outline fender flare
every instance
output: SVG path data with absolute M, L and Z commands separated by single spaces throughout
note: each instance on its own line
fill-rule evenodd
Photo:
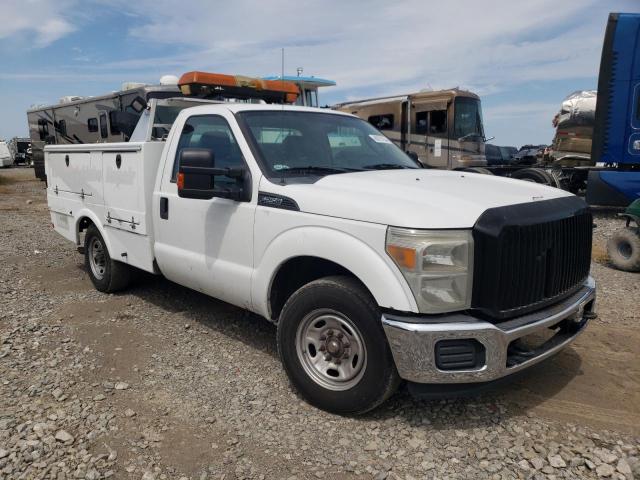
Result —
M 380 307 L 411 312 L 418 312 L 416 301 L 405 279 L 390 258 L 383 258 L 373 247 L 348 233 L 330 228 L 315 226 L 300 226 L 283 232 L 273 239 L 265 249 L 259 263 L 255 267 L 252 285 L 252 297 L 254 309 L 265 317 L 270 318 L 270 293 L 273 282 L 279 270 L 287 261 L 297 257 L 315 257 L 331 261 L 348 270 L 366 286 Z
M 87 208 L 84 208 L 79 211 L 75 217 L 75 225 L 76 245 L 81 246 L 80 243 L 79 225 L 81 220 L 84 218 L 89 218 L 98 230 L 102 236 L 105 242 L 108 251 L 111 256 L 112 248 L 111 243 L 109 237 L 106 233 L 101 221 L 95 213 L 91 210 Z

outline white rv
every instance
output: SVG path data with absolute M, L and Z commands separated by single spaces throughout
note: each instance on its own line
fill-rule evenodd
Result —
M 2 141 L 0 143 L 0 167 L 5 167 L 13 165 L 13 158 L 6 142 Z

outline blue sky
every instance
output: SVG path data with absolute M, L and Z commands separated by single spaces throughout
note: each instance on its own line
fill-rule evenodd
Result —
M 482 98 L 487 136 L 495 136 L 494 144 L 519 146 L 525 143 L 549 143 L 553 135 L 551 120 L 565 96 L 575 90 L 595 89 L 605 25 L 609 11 L 640 12 L 639 0 L 538 0 L 436 1 L 420 0 L 370 1 L 240 0 L 229 1 L 193 0 L 183 3 L 166 0 L 1 0 L 0 5 L 0 139 L 27 134 L 26 110 L 31 104 L 54 103 L 63 95 L 96 95 L 119 89 L 123 81 L 157 82 L 161 75 L 197 70 L 259 76 L 279 74 L 281 48 L 285 48 L 285 73 L 294 75 L 297 67 L 303 67 L 305 74 L 334 79 L 339 85 L 321 91 L 322 104 L 375 96 L 458 86 L 476 91 Z

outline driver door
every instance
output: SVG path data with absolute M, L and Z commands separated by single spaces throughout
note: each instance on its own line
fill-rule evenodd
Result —
M 216 168 L 239 167 L 249 168 L 244 159 L 245 153 L 236 140 L 243 137 L 234 120 L 223 115 L 194 115 L 187 119 L 181 132 L 172 132 L 180 138 L 170 138 L 171 146 L 167 151 L 160 191 L 154 193 L 155 252 L 158 265 L 162 273 L 171 280 L 241 307 L 250 308 L 250 285 L 253 262 L 253 224 L 256 206 L 254 200 L 246 202 L 223 198 L 201 199 L 179 197 L 176 183 L 180 151 L 184 148 L 203 148 L 213 151 Z M 216 182 L 232 181 L 224 177 L 216 177 Z

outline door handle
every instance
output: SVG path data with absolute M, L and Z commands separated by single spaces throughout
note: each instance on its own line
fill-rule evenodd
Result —
M 168 219 L 169 209 L 169 205 L 168 198 L 166 197 L 161 197 L 160 200 L 160 218 L 163 219 Z

